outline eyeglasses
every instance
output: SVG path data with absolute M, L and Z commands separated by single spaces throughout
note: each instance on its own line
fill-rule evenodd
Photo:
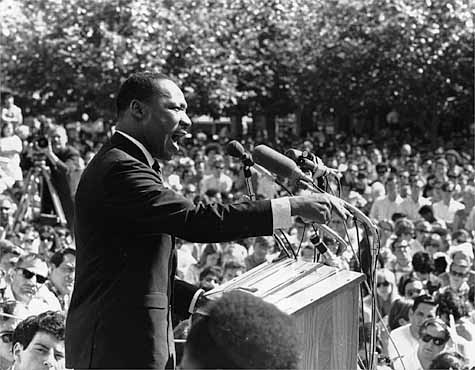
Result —
M 8 344 L 12 343 L 13 339 L 13 331 L 3 331 L 5 332 L 0 332 L 0 339 L 1 339 L 3 343 Z
M 19 268 L 22 272 L 24 278 L 28 280 L 32 279 L 35 275 L 37 283 L 42 284 L 46 282 L 47 278 L 47 277 L 44 276 L 39 274 L 36 274 L 25 268 Z
M 455 271 L 451 269 L 449 272 L 450 272 L 450 274 L 456 277 L 465 278 L 468 274 L 468 272 L 463 273 Z
M 384 287 L 388 287 L 390 284 L 390 282 L 386 281 L 382 282 L 378 282 L 377 285 L 378 288 L 382 286 Z
M 426 342 L 427 343 L 431 341 L 432 339 L 433 344 L 439 346 L 440 346 L 446 343 L 447 341 L 447 339 L 438 337 L 434 337 L 428 334 L 423 334 L 421 337 L 422 341 Z

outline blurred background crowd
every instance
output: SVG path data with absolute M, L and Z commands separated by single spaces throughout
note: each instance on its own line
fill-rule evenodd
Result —
M 362 309 L 360 313 L 360 367 L 366 362 L 365 348 L 369 339 L 369 325 L 374 319 L 378 324 L 378 366 L 409 367 L 414 350 L 425 370 L 434 361 L 454 361 L 461 364 L 475 365 L 474 245 L 475 219 L 475 172 L 473 164 L 473 131 L 447 133 L 442 143 L 430 144 L 419 139 L 409 130 L 399 130 L 389 126 L 372 138 L 318 129 L 299 137 L 288 131 L 279 132 L 272 141 L 264 129 L 241 136 L 240 140 L 249 151 L 262 142 L 284 153 L 289 148 L 314 152 L 328 166 L 339 170 L 339 176 L 325 178 L 326 188 L 358 207 L 377 223 L 381 237 L 376 286 L 377 317 L 371 317 L 369 290 L 362 288 Z M 12 95 L 6 94 L 1 111 L 0 164 L 0 287 L 2 313 L 0 321 L 0 369 L 7 369 L 13 359 L 11 350 L 14 328 L 27 317 L 51 310 L 67 311 L 75 274 L 75 248 L 72 230 L 74 194 L 82 172 L 103 144 L 115 132 L 112 124 L 93 129 L 79 122 L 65 123 L 46 116 L 23 117 L 21 108 L 16 106 Z M 162 175 L 168 186 L 195 202 L 235 202 L 248 198 L 240 161 L 226 154 L 226 145 L 231 139 L 224 130 L 215 134 L 196 131 L 184 140 L 180 155 L 163 165 Z M 272 237 L 259 237 L 227 243 L 199 244 L 178 240 L 178 276 L 208 291 L 265 262 L 278 258 L 282 252 Z M 346 251 L 335 239 L 324 235 L 323 240 L 331 253 L 319 257 L 319 261 L 345 269 L 363 270 L 369 276 L 371 236 L 352 220 L 333 219 L 329 225 L 353 247 Z M 285 231 L 288 242 L 301 259 L 314 262 L 317 258 L 311 239 L 314 231 L 296 218 L 294 225 Z M 258 198 L 267 199 L 285 195 L 285 190 L 259 172 L 252 172 L 251 182 Z M 177 323 L 177 336 L 186 336 L 187 323 Z M 294 192 L 301 191 L 283 179 L 279 180 Z M 58 204 L 64 216 L 58 217 Z

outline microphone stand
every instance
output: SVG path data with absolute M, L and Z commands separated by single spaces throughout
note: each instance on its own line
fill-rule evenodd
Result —
M 372 316 L 371 329 L 371 335 L 369 365 L 370 370 L 374 369 L 377 366 L 374 363 L 373 354 L 376 349 L 376 293 L 377 286 L 376 277 L 377 259 L 379 251 L 378 246 L 380 242 L 379 231 L 377 227 L 370 218 L 366 216 L 363 212 L 356 207 L 342 199 L 335 197 L 341 201 L 343 201 L 346 208 L 352 212 L 354 217 L 367 226 L 373 236 L 372 261 L 371 281 L 372 297 L 372 308 L 371 312 Z M 297 184 L 308 190 L 317 193 L 324 193 L 333 198 L 334 196 L 320 189 L 308 180 L 300 179 Z
M 242 163 L 244 164 L 243 171 L 245 179 L 246 187 L 249 197 L 251 201 L 256 201 L 256 194 L 255 194 L 251 179 L 252 174 L 251 171 L 251 167 L 255 164 L 252 158 L 249 154 L 245 154 L 242 158 Z M 284 251 L 288 258 L 292 257 L 284 243 L 274 232 L 273 235 L 275 242 L 282 248 L 280 249 Z M 296 256 L 295 257 L 296 260 Z

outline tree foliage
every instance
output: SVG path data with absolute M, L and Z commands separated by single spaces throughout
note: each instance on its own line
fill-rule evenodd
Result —
M 171 74 L 179 80 L 187 93 L 193 113 L 228 114 L 263 113 L 270 116 L 305 110 L 323 115 L 342 114 L 369 117 L 386 113 L 392 108 L 411 119 L 429 122 L 437 118 L 467 122 L 473 118 L 473 13 L 468 0 L 219 0 L 77 0 L 73 2 L 61 0 L 0 0 L 2 84 L 20 94 L 36 112 L 47 111 L 57 114 L 88 114 L 93 117 L 113 118 L 115 94 L 122 80 L 133 71 L 154 70 Z

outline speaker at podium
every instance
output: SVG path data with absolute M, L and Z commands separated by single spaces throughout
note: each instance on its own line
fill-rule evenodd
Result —
M 322 264 L 292 259 L 285 259 L 276 262 L 264 263 L 208 292 L 206 296 L 211 300 L 219 298 L 224 292 L 239 289 L 249 292 L 276 306 L 284 312 L 293 316 L 301 336 L 302 358 L 299 369 L 357 369 L 359 284 L 364 280 L 364 275 L 353 271 L 342 270 Z

